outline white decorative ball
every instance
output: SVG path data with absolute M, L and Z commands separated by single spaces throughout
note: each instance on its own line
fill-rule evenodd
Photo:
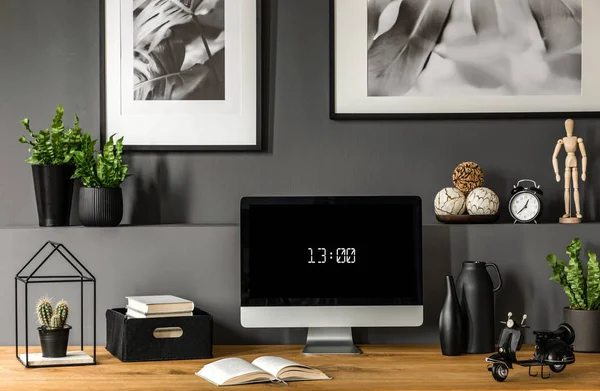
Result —
M 494 215 L 498 213 L 499 207 L 499 199 L 496 193 L 488 188 L 484 187 L 480 187 L 471 191 L 467 197 L 466 206 L 467 210 L 470 215 Z
M 446 187 L 438 192 L 434 200 L 434 210 L 436 215 L 460 215 L 464 213 L 466 209 L 466 199 L 464 194 L 456 188 L 450 187 Z

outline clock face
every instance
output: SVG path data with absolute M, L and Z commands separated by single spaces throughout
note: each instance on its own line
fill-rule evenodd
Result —
M 533 194 L 528 192 L 517 193 L 511 200 L 510 205 L 510 211 L 512 216 L 517 220 L 521 222 L 529 222 L 534 220 L 540 214 L 541 206 L 539 199 Z

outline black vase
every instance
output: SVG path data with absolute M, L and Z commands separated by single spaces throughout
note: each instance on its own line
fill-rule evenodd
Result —
M 463 267 L 456 281 L 456 290 L 462 314 L 463 334 L 463 351 L 467 353 L 478 354 L 495 352 L 495 345 L 496 341 L 495 334 L 494 301 L 495 303 L 494 293 L 500 289 L 502 284 L 500 273 L 497 264 L 481 262 L 463 262 Z M 493 282 L 487 271 L 489 267 L 493 268 L 497 274 L 498 286 L 494 287 Z
M 44 327 L 38 327 L 41 348 L 43 357 L 65 357 L 67 353 L 69 334 L 71 327 L 72 326 L 66 325 L 61 329 L 48 329 Z
M 568 308 L 564 308 L 563 313 L 564 317 L 564 321 L 572 326 L 575 332 L 576 337 L 573 343 L 573 350 L 576 352 L 600 353 L 600 310 L 575 310 Z
M 47 227 L 58 226 L 68 226 L 70 223 L 70 216 L 72 201 L 74 180 L 70 179 L 74 172 L 74 166 L 70 165 L 43 165 L 33 164 L 32 168 L 34 187 L 38 214 L 39 226 Z
M 463 331 L 460 307 L 458 298 L 456 292 L 454 280 L 452 276 L 446 275 L 446 298 L 440 314 L 439 323 L 440 342 L 442 354 L 446 356 L 456 356 L 462 354 L 463 346 L 462 341 Z
M 121 188 L 88 188 L 84 187 L 80 189 L 79 198 L 79 218 L 83 226 L 94 227 L 111 227 L 120 225 L 123 215 L 123 200 Z

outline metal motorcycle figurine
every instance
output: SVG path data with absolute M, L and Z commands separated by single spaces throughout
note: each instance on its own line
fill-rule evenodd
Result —
M 535 336 L 535 350 L 533 359 L 519 360 L 515 353 L 521 349 L 524 337 L 521 331 L 530 327 L 524 324 L 528 316 L 524 314 L 521 323 L 517 325 L 512 318 L 512 313 L 508 312 L 508 321 L 502 321 L 506 326 L 502 331 L 498 340 L 498 352 L 484 359 L 489 363 L 488 369 L 496 381 L 501 382 L 507 378 L 509 369 L 513 369 L 513 365 L 528 367 L 530 376 L 537 376 L 538 372 L 531 374 L 531 367 L 541 367 L 541 377 L 546 380 L 550 375 L 544 376 L 544 366 L 548 366 L 552 372 L 558 373 L 563 371 L 566 366 L 575 362 L 575 358 L 572 345 L 575 339 L 575 333 L 572 327 L 566 323 L 560 324 L 556 330 L 538 330 L 533 332 Z

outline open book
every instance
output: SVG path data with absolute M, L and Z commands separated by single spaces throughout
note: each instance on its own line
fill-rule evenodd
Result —
M 222 359 L 206 365 L 199 371 L 195 374 L 218 386 L 222 386 L 255 383 L 262 382 L 281 382 L 307 380 L 320 380 L 331 379 L 321 371 L 280 357 L 270 356 L 263 356 L 256 359 L 251 363 L 241 358 L 230 358 Z

